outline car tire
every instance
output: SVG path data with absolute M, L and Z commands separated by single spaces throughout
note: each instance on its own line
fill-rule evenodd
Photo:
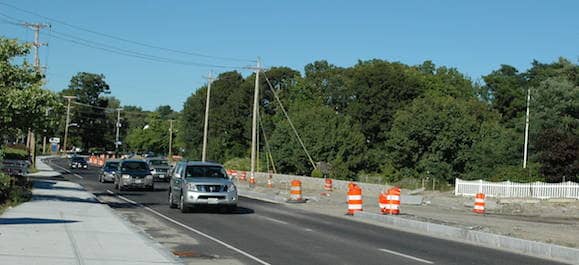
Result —
M 174 204 L 172 189 L 171 191 L 170 189 L 168 198 L 169 202 L 169 207 L 172 209 L 178 208 L 178 206 L 175 202 Z
M 187 213 L 189 212 L 189 208 L 184 204 L 184 198 L 182 193 L 180 196 L 179 207 L 182 213 Z

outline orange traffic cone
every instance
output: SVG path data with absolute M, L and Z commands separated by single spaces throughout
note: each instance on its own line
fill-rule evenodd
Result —
M 349 186 L 348 197 L 347 195 L 348 203 L 348 208 L 347 215 L 352 215 L 357 211 L 363 211 L 363 207 L 362 192 L 361 188 L 356 184 L 354 183 L 350 183 Z
M 477 193 L 475 197 L 475 202 L 473 212 L 480 214 L 484 214 L 485 212 L 485 194 L 483 193 Z

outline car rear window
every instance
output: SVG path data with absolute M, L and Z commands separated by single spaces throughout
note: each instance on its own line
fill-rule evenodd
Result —
M 166 160 L 150 160 L 150 164 L 153 165 L 161 165 L 168 166 L 168 161 Z
M 217 166 L 187 166 L 185 174 L 185 178 L 224 178 L 224 179 L 228 178 L 226 173 L 223 167 Z
M 86 160 L 82 157 L 74 157 L 73 156 L 72 161 L 77 162 L 81 162 Z
M 124 171 L 147 171 L 148 169 L 148 167 L 146 163 L 144 162 L 132 161 L 130 162 L 126 162 L 122 163 L 122 167 L 121 170 Z

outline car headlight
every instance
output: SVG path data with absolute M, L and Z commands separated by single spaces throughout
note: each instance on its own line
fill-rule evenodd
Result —
M 230 192 L 236 191 L 236 186 L 232 183 L 227 186 L 227 190 Z
M 197 187 L 194 183 L 190 183 L 186 186 L 188 186 L 188 190 L 191 191 L 198 191 Z
M 122 179 L 129 179 L 132 177 L 130 175 L 124 174 L 122 175 Z

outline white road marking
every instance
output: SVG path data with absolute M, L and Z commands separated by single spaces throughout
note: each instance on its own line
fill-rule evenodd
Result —
M 226 243 L 216 238 L 202 232 L 186 225 L 169 217 L 165 215 L 160 213 L 153 209 L 131 200 L 125 197 L 120 195 L 115 195 L 118 197 L 126 201 L 144 208 L 145 209 L 169 221 L 190 231 L 207 238 L 230 249 L 243 255 L 261 264 L 266 265 L 272 265 L 244 251 Z M 114 194 L 112 191 L 108 190 L 106 191 L 110 194 Z
M 263 216 L 263 218 L 268 220 L 274 222 L 286 225 L 290 224 L 284 221 L 268 217 Z
M 73 173 L 71 174 L 79 178 L 80 179 L 84 179 L 83 177 L 66 169 L 53 163 L 51 163 L 52 165 L 62 169 L 63 170 L 67 173 L 69 174 Z
M 313 232 L 314 230 L 307 228 L 303 230 L 310 232 Z
M 386 249 L 378 249 L 378 250 L 391 254 L 403 257 L 417 261 L 428 264 L 434 264 L 434 262 L 426 260 L 416 257 L 408 255 L 398 252 Z

